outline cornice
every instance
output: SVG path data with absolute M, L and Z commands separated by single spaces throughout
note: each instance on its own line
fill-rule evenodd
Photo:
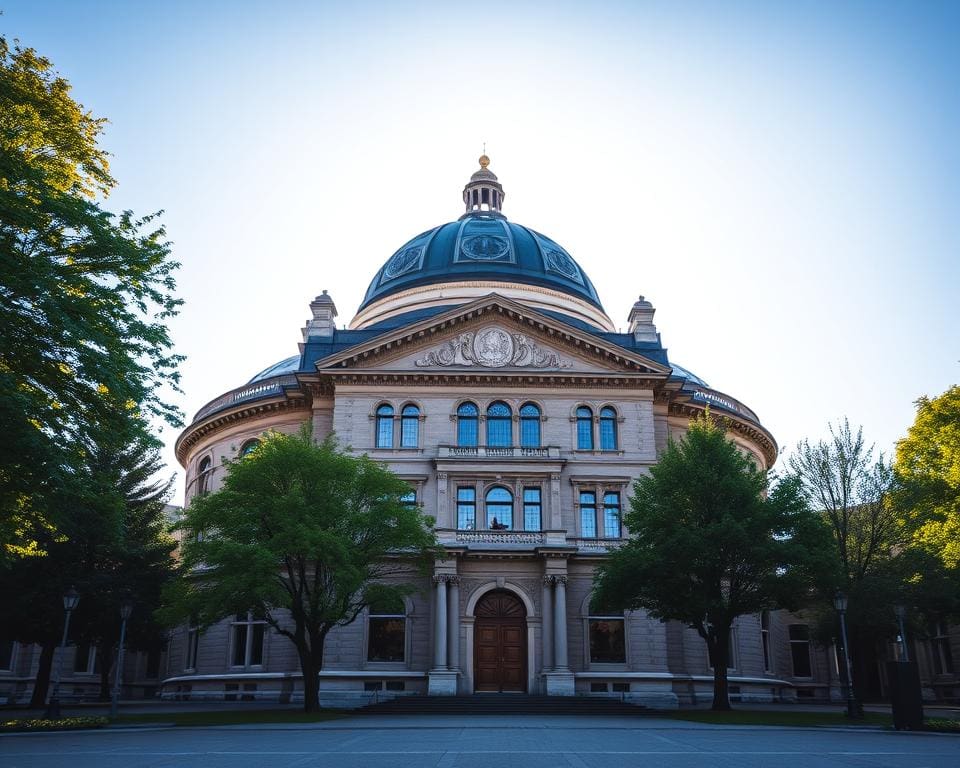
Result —
M 736 415 L 725 412 L 721 413 L 714 410 L 713 414 L 722 416 L 727 427 L 751 440 L 759 446 L 767 463 L 767 468 L 772 467 L 777 458 L 779 450 L 776 442 L 771 434 L 763 427 L 748 421 Z M 708 410 L 706 406 L 691 402 L 671 402 L 669 406 L 669 414 L 689 418 L 695 418 L 704 414 Z
M 399 385 L 427 387 L 494 386 L 505 388 L 523 388 L 533 386 L 569 387 L 593 389 L 655 389 L 663 384 L 662 378 L 643 373 L 619 373 L 549 372 L 524 370 L 512 371 L 426 373 L 421 370 L 408 372 L 376 370 L 349 369 L 324 372 L 334 384 L 381 386 Z

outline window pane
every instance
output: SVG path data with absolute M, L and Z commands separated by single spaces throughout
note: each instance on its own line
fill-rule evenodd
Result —
M 790 625 L 788 629 L 793 665 L 793 673 L 795 677 L 812 677 L 809 648 L 809 628 L 805 625 Z
M 600 446 L 601 450 L 617 450 L 616 422 L 616 412 L 611 408 L 605 408 L 601 410 L 600 425 Z
M 84 674 L 88 672 L 91 647 L 89 643 L 84 642 L 77 645 L 75 649 L 74 668 L 74 672 Z
M 537 406 L 528 403 L 523 406 L 520 411 L 520 443 L 522 447 L 540 447 L 541 442 L 540 427 L 540 410 Z
M 607 493 L 604 497 L 604 536 L 607 538 L 619 538 L 621 535 L 620 518 L 620 500 L 619 493 Z
M 259 439 L 253 439 L 246 442 L 242 447 L 240 451 L 240 458 L 244 457 L 252 453 L 259 447 L 260 443 Z
M 581 492 L 580 497 L 581 525 L 581 536 L 588 538 L 596 538 L 597 534 L 596 521 L 596 495 L 592 492 Z
M 238 624 L 234 626 L 234 635 L 233 666 L 242 666 L 246 664 L 247 624 Z
M 416 500 L 416 493 L 413 491 L 409 491 L 408 493 L 404 494 L 399 498 L 402 504 L 408 507 L 415 507 L 417 503 Z
M 583 407 L 577 408 L 577 448 L 580 450 L 593 450 L 593 445 L 592 413 L 589 408 Z
M 458 510 L 458 528 L 462 530 L 471 530 L 476 528 L 476 514 L 475 489 L 471 487 L 460 487 L 457 494 Z
M 458 407 L 457 443 L 460 447 L 475 447 L 478 443 L 478 411 L 476 406 L 472 403 L 465 403 Z
M 401 618 L 382 618 L 370 617 L 369 625 L 368 661 L 379 662 L 404 662 L 405 653 L 405 620 Z
M 589 625 L 590 661 L 596 663 L 625 663 L 625 642 L 624 623 L 623 619 L 596 619 L 590 618 Z
M 263 662 L 263 648 L 265 629 L 265 624 L 258 623 L 252 625 L 252 633 L 253 637 L 251 646 L 250 661 L 250 665 L 261 665 Z
M 415 406 L 408 406 L 403 407 L 401 423 L 401 447 L 406 448 L 414 448 L 418 447 L 419 441 L 419 409 Z
M 486 515 L 487 527 L 492 530 L 504 530 L 512 528 L 512 494 L 505 488 L 493 488 L 486 494 Z
M 541 490 L 538 488 L 526 488 L 523 493 L 524 513 L 524 529 L 530 531 L 537 531 L 541 530 Z
M 511 410 L 507 405 L 501 402 L 490 404 L 487 411 L 487 445 L 493 447 L 507 447 L 512 445 L 512 427 Z
M 389 406 L 380 406 L 377 410 L 377 425 L 376 448 L 393 448 L 393 408 Z

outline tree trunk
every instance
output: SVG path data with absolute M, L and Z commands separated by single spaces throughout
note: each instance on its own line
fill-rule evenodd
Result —
M 726 711 L 731 710 L 729 699 L 727 672 L 727 667 L 729 656 L 729 628 L 726 632 L 716 634 L 712 643 L 708 642 L 708 651 L 713 668 L 714 677 L 712 710 Z
M 311 636 L 309 643 L 304 639 L 297 643 L 298 653 L 300 659 L 304 690 L 304 712 L 316 712 L 320 710 L 319 699 L 319 673 L 322 668 L 325 635 Z
M 42 645 L 39 660 L 39 664 L 29 707 L 41 709 L 45 707 L 51 676 L 52 664 L 58 644 L 54 641 L 49 641 Z

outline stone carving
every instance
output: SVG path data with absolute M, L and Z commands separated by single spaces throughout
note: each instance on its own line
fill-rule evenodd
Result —
M 510 252 L 510 244 L 508 240 L 502 237 L 491 235 L 475 235 L 464 239 L 461 244 L 461 252 L 467 259 L 483 261 L 495 261 L 504 260 Z
M 524 334 L 508 332 L 495 326 L 478 331 L 460 334 L 454 339 L 429 352 L 422 358 L 415 361 L 416 367 L 447 367 L 451 366 L 497 368 L 509 366 L 544 369 L 549 368 L 570 368 L 572 363 L 561 358 L 557 353 L 546 351 Z
M 419 268 L 424 250 L 424 246 L 413 246 L 405 249 L 396 253 L 388 262 L 384 270 L 384 274 L 385 278 L 395 278 L 412 270 Z

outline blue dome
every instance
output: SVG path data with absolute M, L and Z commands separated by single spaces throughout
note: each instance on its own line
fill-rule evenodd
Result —
M 602 305 L 591 281 L 572 257 L 553 240 L 529 228 L 507 221 L 501 213 L 467 213 L 458 221 L 447 223 L 416 236 L 396 251 L 374 277 L 361 304 L 360 311 L 379 299 L 413 287 L 448 282 L 487 280 L 528 284 L 547 288 L 580 298 L 603 311 Z

